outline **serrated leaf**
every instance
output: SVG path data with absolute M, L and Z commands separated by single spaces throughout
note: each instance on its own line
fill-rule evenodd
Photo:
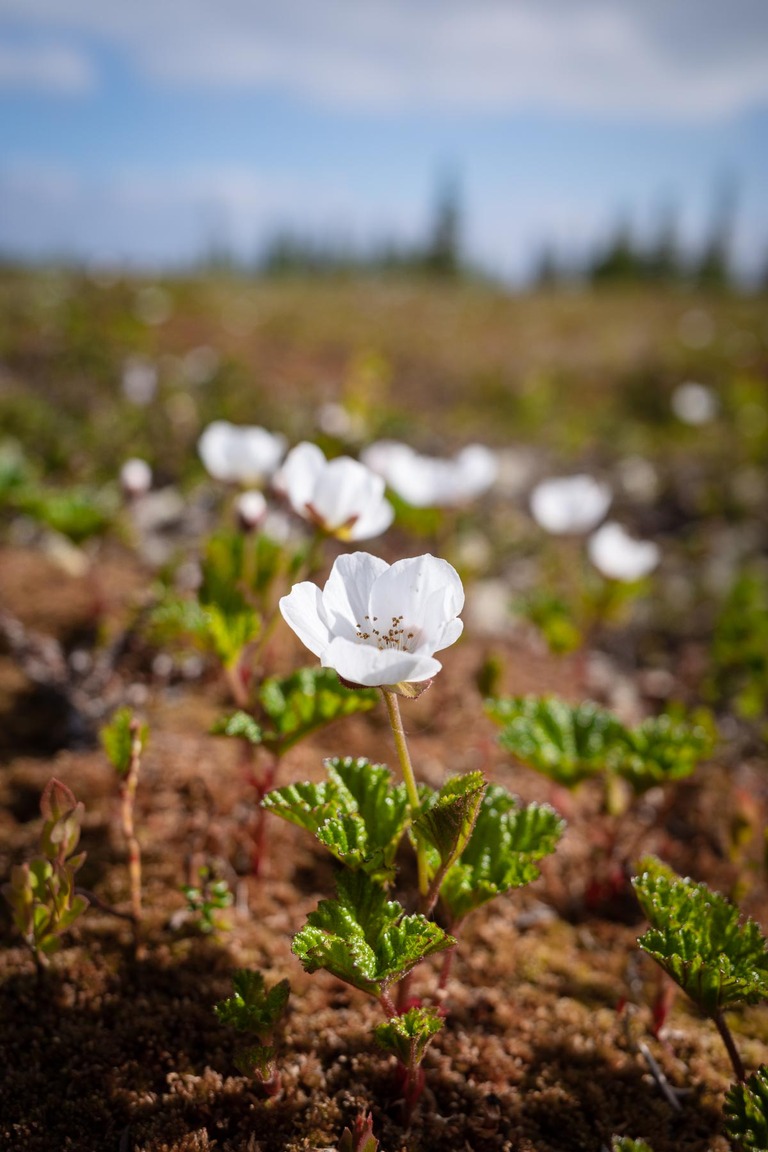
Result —
M 290 983 L 286 978 L 267 990 L 262 972 L 250 969 L 238 969 L 233 974 L 234 995 L 214 1006 L 214 1011 L 219 1021 L 242 1031 L 250 1032 L 258 1036 L 270 1033 L 284 1012 L 290 995 Z
M 462 852 L 472 832 L 486 785 L 482 772 L 474 772 L 449 779 L 430 801 L 427 808 L 423 808 L 413 824 L 414 832 L 424 838 L 437 850 L 442 864 L 446 867 Z
M 644 873 L 633 880 L 634 887 L 651 927 L 638 941 L 639 946 L 656 960 L 706 1014 L 713 1015 L 737 1003 L 756 1003 L 768 998 L 768 947 L 758 925 L 752 920 L 741 920 L 739 910 L 705 884 L 679 877 L 658 861 L 649 859 L 643 862 Z
M 324 968 L 340 979 L 375 997 L 379 997 L 390 984 L 400 979 L 418 963 L 429 955 L 453 945 L 455 941 L 436 925 L 419 916 L 407 916 L 399 903 L 388 900 L 386 890 L 362 872 L 342 874 L 338 880 L 338 900 L 322 900 L 308 918 L 307 926 L 293 938 L 293 950 L 309 973 Z
M 561 785 L 573 787 L 583 780 L 606 769 L 609 753 L 626 730 L 612 714 L 589 702 L 573 706 L 555 697 L 526 696 L 486 701 L 485 708 L 487 714 L 502 727 L 498 741 L 518 759 Z
M 211 729 L 211 734 L 230 736 L 247 740 L 252 746 L 259 746 L 263 741 L 263 730 L 249 713 L 239 710 L 229 716 L 221 718 L 215 722 Z
M 498 785 L 489 785 L 480 805 L 473 832 L 464 850 L 445 876 L 440 891 L 441 898 L 449 913 L 452 923 L 458 923 L 473 910 L 489 900 L 511 889 L 529 883 L 540 875 L 537 861 L 554 851 L 565 826 L 558 814 L 548 805 L 531 804 L 522 807 L 515 797 Z
M 724 1109 L 725 1124 L 728 1137 L 746 1152 L 764 1152 L 768 1147 L 768 1067 L 761 1065 L 753 1075 L 744 1083 L 737 1083 L 731 1086 L 726 1095 Z
M 286 678 L 273 677 L 264 681 L 259 692 L 259 703 L 268 721 L 264 726 L 264 742 L 273 746 L 280 755 L 316 729 L 342 717 L 369 710 L 378 702 L 378 692 L 374 689 L 351 690 L 344 687 L 332 669 L 313 667 L 301 669 Z
M 608 767 L 628 781 L 636 793 L 641 793 L 656 785 L 684 778 L 690 775 L 701 761 L 711 754 L 713 743 L 712 735 L 701 725 L 690 725 L 676 721 L 667 714 L 647 719 L 637 726 L 619 734 L 615 745 L 608 755 Z
M 334 758 L 324 762 L 330 779 L 318 784 L 307 783 L 290 785 L 267 793 L 263 801 L 265 809 L 308 830 L 343 863 L 351 869 L 361 868 L 380 881 L 391 878 L 396 850 L 409 819 L 407 795 L 404 785 L 392 785 L 392 773 L 384 766 L 373 764 L 363 758 Z
M 263 808 L 287 821 L 293 823 L 316 835 L 320 826 L 337 813 L 354 811 L 354 803 L 351 798 L 342 793 L 332 781 L 324 781 L 317 783 L 308 782 L 292 784 L 267 792 L 262 801 Z
M 444 1020 L 434 1008 L 420 1007 L 413 1007 L 403 1014 L 393 1017 L 374 1028 L 374 1035 L 381 1047 L 395 1055 L 402 1065 L 411 1069 L 418 1067 L 432 1039 L 444 1027 Z

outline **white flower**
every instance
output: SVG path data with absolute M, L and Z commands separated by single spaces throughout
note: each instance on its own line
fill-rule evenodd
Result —
M 611 521 L 604 524 L 590 538 L 587 544 L 588 555 L 591 561 L 605 578 L 631 583 L 646 576 L 658 565 L 660 558 L 660 550 L 657 544 L 652 541 L 639 541 L 629 536 L 625 530 L 619 523 Z
M 498 462 L 494 453 L 484 445 L 474 444 L 466 446 L 454 458 L 443 458 L 421 455 L 405 444 L 395 441 L 379 441 L 368 446 L 360 455 L 366 465 L 383 477 L 390 488 L 405 501 L 415 507 L 449 507 L 462 504 L 480 495 L 493 485 L 498 473 Z
M 319 447 L 311 442 L 303 442 L 292 449 L 274 480 L 274 488 L 285 496 L 296 513 L 341 540 L 363 540 L 379 535 L 389 527 L 394 517 L 394 510 L 384 496 L 385 481 L 361 463 L 345 455 L 328 461 Z
M 322 591 L 310 581 L 297 584 L 280 602 L 281 613 L 290 626 L 324 666 L 334 668 L 343 680 L 355 685 L 398 688 L 431 680 L 442 666 L 432 655 L 456 642 L 464 627 L 458 616 L 465 599 L 460 577 L 449 563 L 429 554 L 396 562 L 390 566 L 383 559 L 361 552 L 339 556 Z
M 204 431 L 198 441 L 198 451 L 206 469 L 213 478 L 227 483 L 260 484 L 275 471 L 284 455 L 287 443 L 284 437 L 256 426 L 237 426 L 223 420 L 212 422 Z
M 693 426 L 700 426 L 712 421 L 717 414 L 718 406 L 717 396 L 706 386 L 696 382 L 689 381 L 679 385 L 672 394 L 671 404 L 674 414 L 683 422 Z
M 553 534 L 586 533 L 595 527 L 605 516 L 612 498 L 612 493 L 609 486 L 596 480 L 588 474 L 576 474 L 568 477 L 548 479 L 539 483 L 533 490 L 530 497 L 531 513 L 540 527 Z
M 145 460 L 138 458 L 130 458 L 124 462 L 120 470 L 120 483 L 125 496 L 129 498 L 134 498 L 144 495 L 152 486 L 152 470 L 150 466 Z

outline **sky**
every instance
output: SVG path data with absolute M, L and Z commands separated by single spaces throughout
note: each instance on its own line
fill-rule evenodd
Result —
M 734 259 L 745 276 L 768 265 L 768 4 L 763 0 L 454 0 L 171 0 L 0 0 L 0 253 L 35 260 L 58 258 L 156 268 L 195 260 L 215 246 L 253 260 L 279 230 L 364 247 L 388 240 L 416 244 L 430 227 L 440 186 L 453 182 L 462 208 L 462 240 L 467 257 L 511 281 L 525 276 L 544 244 L 576 259 L 624 223 L 647 238 L 665 215 L 674 219 L 683 243 L 694 251 L 712 227 L 719 202 L 731 204 Z

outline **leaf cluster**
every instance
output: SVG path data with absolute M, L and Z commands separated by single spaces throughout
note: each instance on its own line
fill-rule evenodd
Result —
M 537 804 L 521 805 L 517 798 L 498 785 L 488 785 L 479 803 L 472 833 L 446 872 L 440 888 L 440 897 L 451 924 L 456 925 L 472 911 L 493 898 L 535 880 L 539 874 L 538 861 L 554 851 L 566 824 L 550 806 Z
M 724 1110 L 726 1131 L 730 1139 L 745 1152 L 763 1152 L 768 1146 L 768 1068 L 762 1064 L 746 1082 L 733 1084 L 726 1095 Z
M 389 900 L 385 889 L 362 871 L 340 873 L 337 882 L 337 899 L 322 900 L 315 911 L 309 914 L 307 925 L 294 938 L 292 948 L 308 972 L 324 969 L 343 981 L 379 999 L 392 984 L 400 980 L 414 967 L 429 956 L 453 946 L 456 941 L 436 924 L 417 914 L 409 916 L 398 902 Z
M 768 945 L 755 921 L 741 919 L 738 909 L 706 885 L 678 876 L 656 859 L 643 860 L 643 872 L 632 881 L 650 928 L 637 942 L 691 998 L 704 1013 L 716 1016 L 724 1009 L 740 1003 L 754 1004 L 768 998 Z
M 75 875 L 85 859 L 85 853 L 74 855 L 79 839 L 84 807 L 61 781 L 51 779 L 44 790 L 40 804 L 44 822 L 40 837 L 40 855 L 13 868 L 10 881 L 3 886 L 2 891 L 11 908 L 14 926 L 41 962 L 60 948 L 60 938 L 85 911 L 90 901 L 75 890 Z
M 688 776 L 712 750 L 712 733 L 702 724 L 686 724 L 667 715 L 648 719 L 633 728 L 626 727 L 610 712 L 590 701 L 573 706 L 556 697 L 523 696 L 487 700 L 485 711 L 501 728 L 498 741 L 522 762 L 563 786 L 574 787 L 587 778 L 612 774 L 627 781 L 636 794 L 656 785 Z
M 712 670 L 709 687 L 710 695 L 717 700 L 730 700 L 741 717 L 747 720 L 757 719 L 764 715 L 768 707 L 768 576 L 763 569 L 748 568 L 739 574 L 728 593 L 715 625 L 711 650 Z
M 284 1016 L 290 993 L 290 982 L 285 978 L 268 989 L 261 972 L 249 969 L 238 969 L 233 974 L 234 995 L 214 1006 L 214 1011 L 220 1022 L 233 1028 L 245 1036 L 245 1042 L 239 1045 L 235 1057 L 236 1066 L 245 1075 L 256 1075 L 263 1083 L 274 1077 L 276 1049 L 270 1042 L 273 1032 Z
M 401 1064 L 410 1069 L 418 1068 L 432 1039 L 444 1027 L 444 1019 L 433 1007 L 411 1007 L 404 1013 L 393 1017 L 375 1027 L 374 1034 L 377 1041 L 383 1049 L 395 1055 Z
M 651 1148 L 644 1140 L 638 1140 L 627 1137 L 622 1137 L 614 1136 L 612 1141 L 611 1152 L 652 1152 Z
M 409 820 L 407 794 L 404 785 L 393 785 L 390 769 L 361 758 L 346 757 L 325 760 L 327 779 L 318 783 L 298 783 L 271 791 L 264 797 L 263 806 L 274 814 L 311 832 L 335 857 L 352 870 L 361 870 L 381 881 L 393 879 L 395 853 Z

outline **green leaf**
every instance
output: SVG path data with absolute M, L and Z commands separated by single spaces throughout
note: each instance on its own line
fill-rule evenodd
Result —
M 449 779 L 438 793 L 434 793 L 413 823 L 413 829 L 416 835 L 422 837 L 436 850 L 439 862 L 432 874 L 444 873 L 464 850 L 472 833 L 486 786 L 486 782 L 481 772 L 474 772 Z
M 347 794 L 343 793 L 333 781 L 323 781 L 318 783 L 300 783 L 292 784 L 267 792 L 262 801 L 263 807 L 286 821 L 293 823 L 316 835 L 320 827 L 330 818 L 341 813 L 354 812 L 354 800 Z
M 370 710 L 378 701 L 379 695 L 376 689 L 349 690 L 342 685 L 333 669 L 313 667 L 302 669 L 285 678 L 272 677 L 264 681 L 259 692 L 259 702 L 268 723 L 264 723 L 264 742 L 273 746 L 280 756 L 313 731 L 339 718 Z
M 117 710 L 109 723 L 103 726 L 100 731 L 101 742 L 107 756 L 120 776 L 127 775 L 131 765 L 134 737 L 138 739 L 142 748 L 146 745 L 148 733 L 148 725 L 139 723 L 134 729 L 134 716 L 132 710 L 126 707 Z
M 620 1137 L 614 1136 L 612 1141 L 611 1152 L 654 1152 L 651 1148 L 645 1141 L 632 1139 L 628 1137 Z
M 117 504 L 113 493 L 80 487 L 53 490 L 40 487 L 30 487 L 17 497 L 17 503 L 21 510 L 79 545 L 95 535 L 103 534 L 110 526 L 117 510 Z
M 373 1119 L 370 1113 L 356 1117 L 354 1131 L 347 1127 L 343 1131 L 338 1147 L 338 1152 L 377 1152 L 379 1143 L 373 1132 Z
M 375 1027 L 374 1034 L 378 1043 L 387 1051 L 395 1055 L 402 1065 L 410 1069 L 418 1068 L 432 1039 L 444 1027 L 444 1020 L 434 1008 L 422 1007 L 413 1007 L 403 1014 L 394 1017 Z
M 606 769 L 611 750 L 626 731 L 613 715 L 588 701 L 574 707 L 555 697 L 527 696 L 486 701 L 486 713 L 503 728 L 498 741 L 519 760 L 566 787 L 573 787 L 583 780 Z
M 615 746 L 608 754 L 609 768 L 628 781 L 636 793 L 641 793 L 654 786 L 689 776 L 695 769 L 700 761 L 711 754 L 714 741 L 711 733 L 701 724 L 690 725 L 676 721 L 667 714 L 645 720 L 636 727 L 617 735 Z
M 475 908 L 513 888 L 529 883 L 540 875 L 537 862 L 554 850 L 565 826 L 563 821 L 550 806 L 534 804 L 520 806 L 518 800 L 499 785 L 489 785 L 480 805 L 473 832 L 460 857 L 447 872 L 440 890 L 440 896 L 454 924 L 458 923 Z
M 638 899 L 652 927 L 637 941 L 706 1014 L 713 1015 L 737 1003 L 756 1003 L 768 998 L 768 948 L 757 924 L 751 920 L 741 921 L 738 909 L 702 883 L 679 877 L 659 861 L 649 858 L 643 862 L 644 872 L 633 880 Z
M 392 785 L 392 773 L 385 766 L 373 764 L 363 758 L 333 758 L 324 763 L 330 779 L 318 784 L 295 784 L 271 791 L 263 799 L 264 808 L 308 830 L 343 863 L 351 869 L 361 868 L 383 881 L 392 877 L 396 849 L 410 818 L 405 785 Z
M 221 718 L 215 722 L 211 729 L 211 734 L 229 736 L 244 739 L 254 746 L 260 745 L 263 741 L 263 732 L 252 716 L 241 710 L 226 717 Z
M 730 1139 L 746 1152 L 764 1152 L 768 1147 L 768 1068 L 762 1064 L 755 1073 L 744 1083 L 735 1083 L 726 1094 L 724 1109 L 726 1131 Z
M 260 1037 L 271 1032 L 285 1011 L 290 993 L 290 983 L 286 978 L 268 989 L 261 972 L 249 969 L 238 969 L 233 974 L 234 995 L 213 1007 L 219 1021 L 243 1032 L 248 1032 Z
M 430 955 L 453 945 L 455 941 L 435 924 L 418 915 L 407 916 L 399 903 L 387 900 L 386 890 L 362 872 L 343 873 L 338 880 L 338 900 L 322 900 L 317 908 L 308 918 L 307 926 L 294 937 L 293 950 L 309 973 L 324 968 L 340 979 L 375 997 L 380 997 L 389 985 L 400 979 L 418 963 Z

